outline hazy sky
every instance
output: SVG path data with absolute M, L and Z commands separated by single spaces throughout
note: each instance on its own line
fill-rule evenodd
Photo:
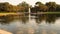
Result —
M 34 5 L 35 3 L 35 2 L 39 1 L 43 3 L 45 3 L 50 1 L 57 2 L 55 3 L 60 4 L 60 1 L 58 0 L 0 0 L 0 2 L 9 2 L 11 4 L 16 5 L 22 2 L 23 1 L 24 1 L 30 4 L 30 5 Z

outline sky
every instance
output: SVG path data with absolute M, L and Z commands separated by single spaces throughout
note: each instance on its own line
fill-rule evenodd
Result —
M 55 3 L 60 4 L 60 1 L 58 0 L 0 0 L 0 2 L 8 2 L 13 5 L 17 5 L 22 2 L 24 1 L 33 6 L 34 6 L 37 1 L 39 1 L 45 4 L 47 2 L 57 2 Z

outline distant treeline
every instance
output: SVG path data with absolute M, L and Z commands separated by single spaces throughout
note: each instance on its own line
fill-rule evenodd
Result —
M 27 13 L 29 6 L 30 5 L 25 2 L 20 3 L 20 4 L 15 6 L 15 5 L 10 4 L 7 2 L 3 2 L 5 3 L 0 3 L 0 12 L 22 12 L 26 11 Z
M 0 12 L 28 12 L 29 8 L 31 8 L 31 12 L 60 12 L 60 5 L 55 3 L 56 2 L 47 2 L 44 4 L 40 2 L 36 2 L 34 6 L 35 7 L 33 7 L 27 3 L 26 2 L 22 2 L 17 5 L 16 6 L 8 3 L 9 2 L 3 2 L 5 3 L 0 3 Z
M 60 5 L 55 3 L 56 2 L 48 2 L 44 4 L 40 2 L 36 2 L 34 7 L 31 8 L 31 11 L 34 12 L 34 11 L 37 12 L 60 12 Z

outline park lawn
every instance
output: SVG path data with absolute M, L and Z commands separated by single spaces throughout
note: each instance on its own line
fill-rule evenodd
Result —
M 43 12 L 46 14 L 60 14 L 60 12 Z
M 5 12 L 2 13 L 1 11 L 0 16 L 2 15 L 6 15 L 13 14 L 14 15 L 19 13 L 15 13 L 11 12 L 9 13 L 7 12 L 3 13 Z M 48 14 L 60 14 L 60 12 L 43 12 L 41 13 Z
M 0 13 L 1 14 L 18 14 L 16 13 Z
M 36 14 L 60 14 L 60 12 L 39 12 Z
M 3 16 L 13 14 L 14 15 L 18 13 L 0 13 L 0 17 L 1 16 L 5 15 Z

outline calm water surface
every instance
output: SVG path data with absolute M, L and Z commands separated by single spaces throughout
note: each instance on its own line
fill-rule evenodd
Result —
M 37 16 L 30 17 L 30 18 L 25 16 L 24 18 L 24 16 L 20 18 L 16 19 L 15 18 L 13 19 L 12 20 L 9 16 L 8 18 L 4 17 L 0 17 L 0 29 L 2 29 L 13 33 L 14 34 L 60 34 L 60 18 L 58 16 L 57 20 L 55 17 L 54 19 L 55 15 L 54 17 L 52 15 L 53 18 L 50 17 L 50 20 L 49 17 L 46 17 L 46 19 L 43 15 L 43 18 L 40 14 L 40 16 L 35 17 Z M 9 17 L 10 19 L 8 19 Z M 5 21 L 4 22 L 4 20 L 5 20 Z

